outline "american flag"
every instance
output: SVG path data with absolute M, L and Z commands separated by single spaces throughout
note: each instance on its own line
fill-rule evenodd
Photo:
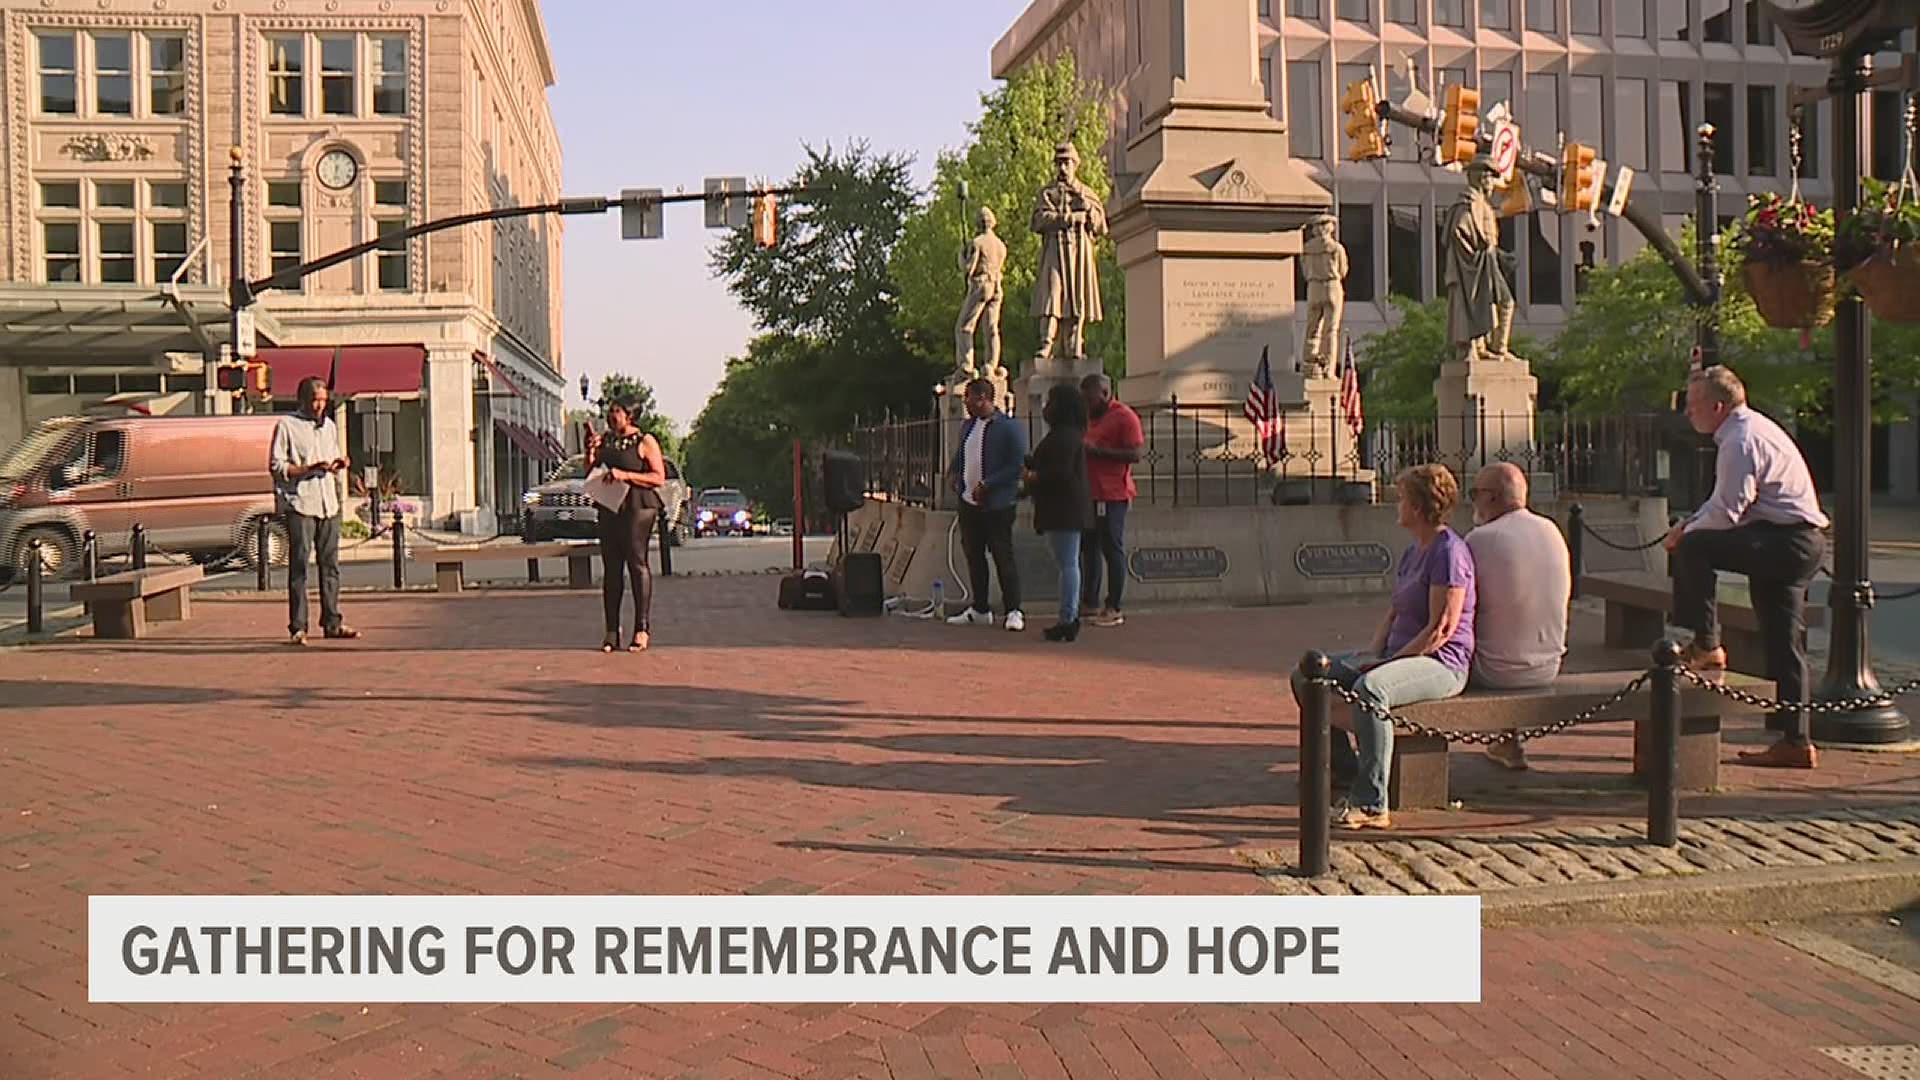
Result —
M 1284 422 L 1272 377 L 1267 347 L 1263 347 L 1261 361 L 1250 387 L 1244 410 L 1245 415 L 1253 425 L 1263 453 L 1269 463 L 1278 462 L 1286 451 Z
M 1364 419 L 1359 380 L 1351 339 L 1346 342 L 1344 371 L 1342 375 L 1340 407 L 1348 427 L 1355 438 L 1359 438 L 1364 430 Z

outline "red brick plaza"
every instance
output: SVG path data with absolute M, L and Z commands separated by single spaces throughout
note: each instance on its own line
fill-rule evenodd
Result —
M 1920 1043 L 1920 1003 L 1748 928 L 1487 930 L 1481 1006 L 740 1005 L 124 1006 L 87 1004 L 84 932 L 88 894 L 526 893 L 1257 894 L 1271 890 L 1248 855 L 1293 845 L 1295 714 L 1282 677 L 1306 646 L 1350 643 L 1374 624 L 1372 606 L 1146 613 L 1066 647 L 997 631 L 775 611 L 771 577 L 662 580 L 652 653 L 600 655 L 598 593 L 349 594 L 348 614 L 366 639 L 285 649 L 282 599 L 207 600 L 152 641 L 107 647 L 82 639 L 0 653 L 0 776 L 4 776 L 4 900 L 0 902 L 0 1077 L 223 1076 L 1178 1077 L 1859 1077 L 1818 1048 Z M 1463 811 L 1403 815 L 1402 832 L 1458 832 L 1635 819 L 1643 802 L 1623 781 L 1631 741 L 1625 725 L 1604 725 L 1534 745 L 1535 772 L 1519 781 L 1457 754 Z M 1728 791 L 1687 801 L 1686 814 L 1920 802 L 1920 759 L 1832 753 L 1819 773 L 1787 776 L 1726 768 Z

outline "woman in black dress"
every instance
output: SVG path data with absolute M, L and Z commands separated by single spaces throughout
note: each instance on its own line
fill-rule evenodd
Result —
M 1079 608 L 1081 588 L 1080 549 L 1083 532 L 1094 527 L 1094 513 L 1086 465 L 1085 439 L 1088 422 L 1087 406 L 1077 387 L 1063 383 L 1052 388 L 1044 401 L 1043 416 L 1049 430 L 1029 456 L 1026 481 L 1033 503 L 1033 518 L 1036 531 L 1043 534 L 1059 567 L 1059 622 L 1043 632 L 1047 641 L 1076 641 L 1081 625 Z
M 606 653 L 621 647 L 621 610 L 625 577 L 631 579 L 634 601 L 634 634 L 626 649 L 639 652 L 649 648 L 652 583 L 649 565 L 649 546 L 664 504 L 659 490 L 666 480 L 663 453 L 654 437 L 638 428 L 632 407 L 623 401 L 609 405 L 607 433 L 590 433 L 586 444 L 587 469 L 606 466 L 613 479 L 629 485 L 625 500 L 616 511 L 599 508 L 600 543 L 603 562 L 603 594 L 606 633 L 601 648 Z

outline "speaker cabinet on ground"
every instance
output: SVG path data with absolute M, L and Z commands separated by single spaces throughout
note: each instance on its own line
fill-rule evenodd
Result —
M 858 510 L 864 504 L 865 490 L 863 460 L 857 455 L 846 451 L 830 450 L 823 454 L 826 506 L 833 514 L 846 514 Z
M 881 616 L 884 612 L 885 592 L 882 561 L 877 553 L 848 553 L 841 562 L 837 591 L 841 615 L 851 617 Z

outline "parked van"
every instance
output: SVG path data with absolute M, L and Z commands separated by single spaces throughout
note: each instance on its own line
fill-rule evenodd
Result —
M 0 457 L 0 566 L 23 578 L 31 540 L 42 540 L 42 571 L 52 577 L 69 576 L 79 567 L 83 535 L 92 530 L 102 557 L 130 552 L 132 527 L 138 523 L 146 529 L 149 548 L 210 561 L 235 553 L 253 561 L 258 528 L 270 528 L 270 560 L 285 561 L 285 531 L 272 520 L 276 503 L 267 463 L 277 415 L 226 417 L 65 417 L 43 421 Z

